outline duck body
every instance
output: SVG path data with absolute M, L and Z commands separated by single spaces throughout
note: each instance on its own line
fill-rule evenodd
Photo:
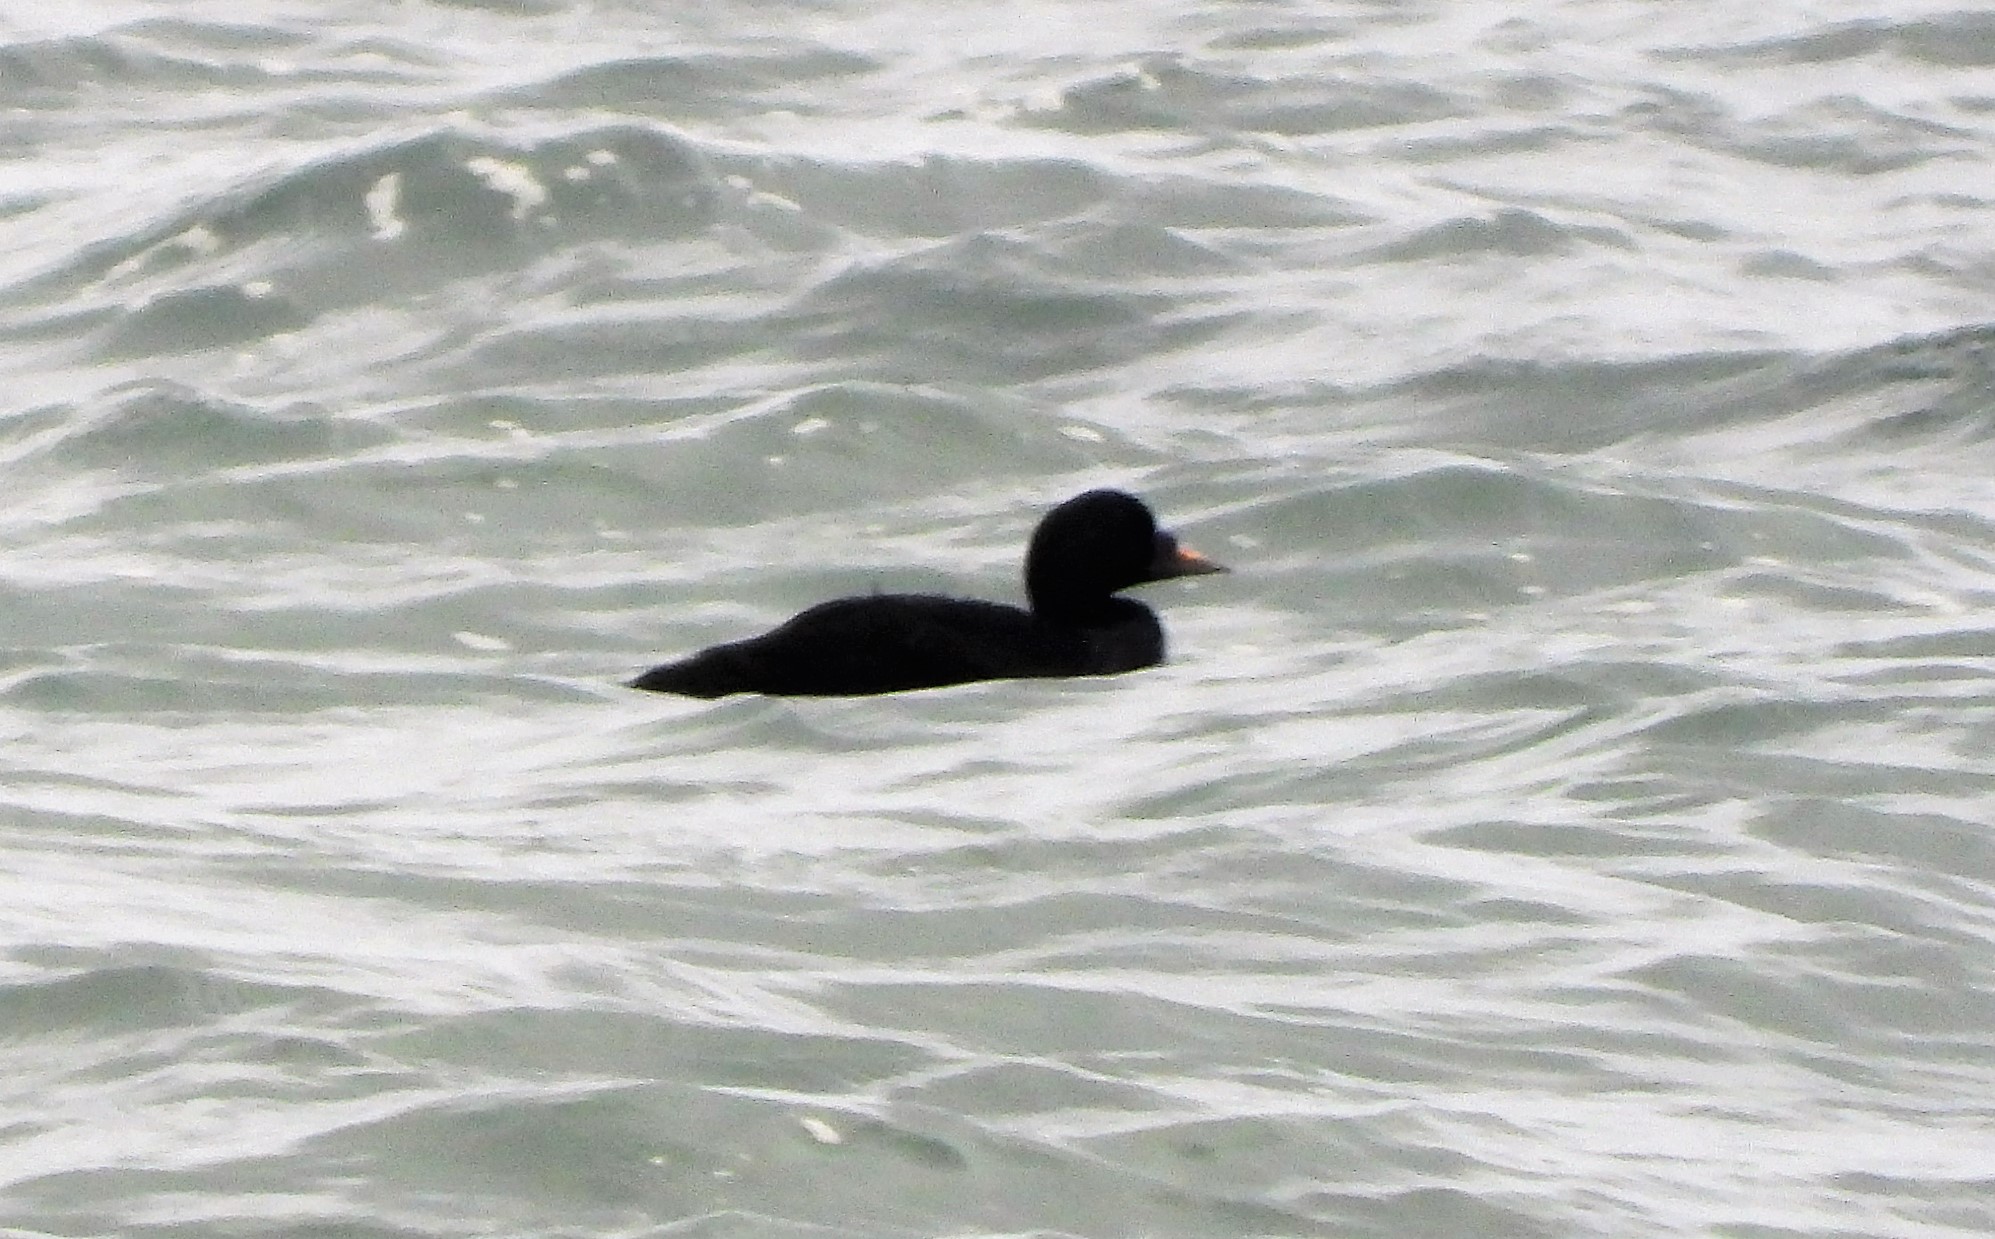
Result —
M 1115 674 L 1158 664 L 1164 656 L 1164 634 L 1156 617 L 1146 606 L 1124 599 L 1089 625 L 1054 624 L 1019 606 L 934 595 L 884 594 L 833 600 L 813 606 L 764 635 L 711 647 L 686 659 L 656 667 L 631 682 L 634 688 L 711 698 L 742 692 L 802 696 L 864 695 L 916 690 L 984 680 Z
M 1134 584 L 1225 569 L 1178 545 L 1136 498 L 1117 491 L 1091 491 L 1056 507 L 1039 525 L 1028 551 L 1026 577 L 1031 609 L 993 602 L 922 594 L 883 594 L 837 599 L 812 606 L 771 631 L 751 638 L 710 647 L 687 658 L 652 668 L 630 683 L 635 688 L 706 699 L 741 693 L 800 696 L 870 695 L 997 679 L 1109 675 L 1155 665 L 1165 658 L 1165 636 L 1156 615 L 1143 604 L 1113 594 Z

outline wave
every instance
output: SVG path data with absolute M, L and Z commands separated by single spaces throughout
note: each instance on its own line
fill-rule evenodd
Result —
M 1052 106 L 1030 102 L 1016 114 L 1021 123 L 1081 134 L 1151 130 L 1253 132 L 1294 136 L 1331 133 L 1342 130 L 1419 124 L 1459 117 L 1472 110 L 1464 99 L 1410 79 L 1393 80 L 1339 73 L 1261 77 L 1182 57 L 1151 56 L 1128 67 L 1066 87 Z
M 692 146 L 664 129 L 618 123 L 518 143 L 446 129 L 346 151 L 224 191 L 142 231 L 90 247 L 15 290 L 15 298 L 65 299 L 54 318 L 100 324 L 95 346 L 101 356 L 122 357 L 218 347 L 296 329 L 334 310 L 439 289 L 457 278 L 514 268 L 556 248 L 609 238 L 653 240 L 695 233 L 711 224 L 716 194 L 714 179 Z M 13 329 L 20 335 L 55 334 L 30 314 Z

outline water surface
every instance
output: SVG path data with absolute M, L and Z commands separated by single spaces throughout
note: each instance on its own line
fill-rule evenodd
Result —
M 0 15 L 0 1045 L 0 1225 L 48 1235 L 1973 1236 L 1990 1231 L 1995 926 L 1994 323 L 1995 20 L 1949 4 L 1495 4 L 715 5 L 684 15 L 637 3 L 92 3 Z M 678 701 L 619 688 L 635 670 L 847 591 L 936 588 L 1011 599 L 1025 536 L 1051 503 L 1103 483 L 1133 488 L 1234 575 L 1151 586 L 1174 656 L 1151 673 L 837 701 Z

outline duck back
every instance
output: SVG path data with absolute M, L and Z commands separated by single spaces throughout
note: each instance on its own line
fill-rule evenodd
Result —
M 684 660 L 655 667 L 632 682 L 632 687 L 708 699 L 738 693 L 807 696 L 879 694 L 994 679 L 1113 674 L 1154 665 L 1164 658 L 1162 627 L 1148 607 L 1127 599 L 1109 599 L 1079 622 L 1053 623 L 1022 608 L 992 602 L 927 595 L 886 594 L 834 600 L 811 607 L 767 634 L 706 649 Z

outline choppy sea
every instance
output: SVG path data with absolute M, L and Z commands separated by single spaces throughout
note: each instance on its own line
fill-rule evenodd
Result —
M 477 1237 L 1970 1237 L 1995 1228 L 1995 12 L 1959 0 L 1034 2 L 79 0 L 0 9 L 0 1232 L 8 1236 Z M 1024 537 L 1052 503 L 1093 485 L 1129 487 L 1234 574 L 1146 588 L 1172 638 L 1167 666 L 1118 678 L 988 684 L 874 699 L 691 702 L 621 688 L 640 669 L 844 593 L 897 588 L 1015 599 Z

